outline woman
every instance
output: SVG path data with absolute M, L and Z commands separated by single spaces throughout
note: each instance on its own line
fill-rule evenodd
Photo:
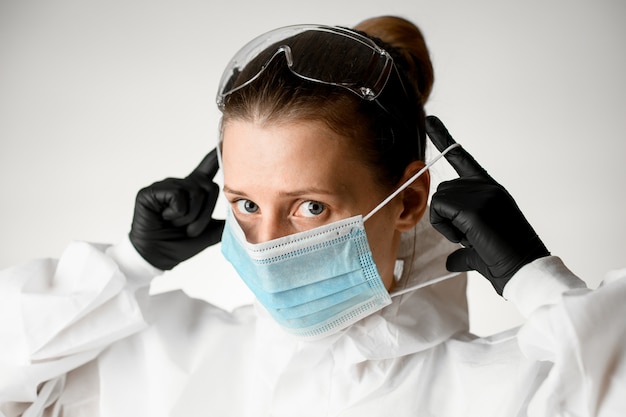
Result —
M 449 135 L 437 118 L 425 119 L 423 107 L 433 83 L 432 68 L 422 36 L 414 25 L 396 17 L 367 20 L 353 30 L 315 26 L 283 28 L 260 37 L 238 53 L 226 70 L 217 97 L 223 114 L 221 145 L 225 194 L 231 206 L 225 223 L 211 218 L 218 191 L 212 179 L 217 169 L 217 153 L 212 151 L 189 177 L 159 182 L 139 192 L 129 241 L 113 247 L 73 244 L 58 262 L 40 261 L 4 272 L 2 282 L 3 307 L 22 318 L 3 328 L 2 414 L 9 415 L 99 415 L 342 415 L 499 415 L 613 415 L 623 409 L 624 353 L 624 278 L 592 292 L 546 249 L 508 194 Z M 146 290 L 151 278 L 221 240 L 223 253 L 257 297 L 257 303 L 230 314 L 178 292 L 149 297 Z M 449 271 L 477 270 L 530 317 L 527 325 L 489 338 L 476 338 L 468 332 L 464 275 Z M 427 132 L 461 177 L 441 185 L 427 212 L 429 182 L 424 159 Z

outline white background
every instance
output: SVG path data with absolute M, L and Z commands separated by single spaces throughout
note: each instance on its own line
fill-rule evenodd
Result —
M 418 24 L 425 33 L 436 71 L 435 87 L 426 111 L 439 116 L 455 137 L 510 191 L 549 249 L 594 288 L 607 270 L 625 266 L 626 92 L 626 3 L 620 0 L 556 1 L 429 1 L 409 0 L 343 1 L 335 0 L 297 1 L 115 0 L 104 1 L 60 0 L 0 0 L 0 269 L 36 257 L 58 257 L 70 239 L 116 243 L 129 231 L 136 190 L 166 176 L 185 176 L 215 144 L 219 115 L 214 104 L 216 85 L 227 60 L 242 44 L 263 31 L 293 23 L 319 23 L 351 26 L 368 17 L 384 14 L 403 15 Z M 160 290 L 179 285 L 200 297 L 225 299 L 242 288 L 213 248 L 159 281 Z M 473 331 L 485 335 L 521 322 L 515 309 L 497 296 L 481 277 L 472 274 L 469 289 Z M 434 169 L 433 180 L 451 179 L 454 175 L 445 162 Z

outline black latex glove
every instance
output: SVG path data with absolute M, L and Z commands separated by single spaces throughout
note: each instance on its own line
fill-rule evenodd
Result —
M 143 258 L 156 267 L 163 270 L 171 269 L 181 262 L 195 255 L 208 247 L 220 241 L 225 221 L 212 219 L 212 215 L 219 193 L 219 187 L 212 181 L 219 168 L 216 149 L 209 153 L 189 176 L 183 179 L 169 178 L 151 185 L 139 191 L 137 195 L 133 221 L 129 237 L 133 245 Z
M 431 224 L 451 242 L 460 243 L 465 246 L 449 255 L 446 266 L 449 271 L 458 272 L 476 270 L 488 279 L 500 295 L 508 281 L 520 268 L 536 259 L 550 254 L 520 210 L 510 194 L 487 173 L 468 152 L 460 146 L 448 152 L 445 156 L 461 178 L 441 183 L 431 201 Z M 426 118 L 426 130 L 431 140 L 440 152 L 455 143 L 442 122 L 433 115 Z

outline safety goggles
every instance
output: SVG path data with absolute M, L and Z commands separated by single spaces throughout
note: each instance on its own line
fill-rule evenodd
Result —
M 282 54 L 290 71 L 297 76 L 305 80 L 344 88 L 351 91 L 364 100 L 373 101 L 381 94 L 395 66 L 389 53 L 365 36 L 346 28 L 317 25 L 297 25 L 275 29 L 254 39 L 247 44 L 232 58 L 222 76 L 216 100 L 219 108 L 223 109 L 226 98 L 232 93 L 245 87 L 257 79 L 274 59 Z M 316 47 L 314 52 L 307 45 L 311 43 L 302 42 L 300 35 L 313 35 Z

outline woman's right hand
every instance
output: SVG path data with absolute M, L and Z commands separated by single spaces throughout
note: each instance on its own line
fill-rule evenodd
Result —
M 190 175 L 183 179 L 168 178 L 140 190 L 137 195 L 132 226 L 129 235 L 130 241 L 143 258 L 154 266 L 162 270 L 168 270 L 212 245 L 220 241 L 225 221 L 213 219 L 212 215 L 219 193 L 219 187 L 212 181 L 219 168 L 217 157 L 217 150 L 213 149 Z

